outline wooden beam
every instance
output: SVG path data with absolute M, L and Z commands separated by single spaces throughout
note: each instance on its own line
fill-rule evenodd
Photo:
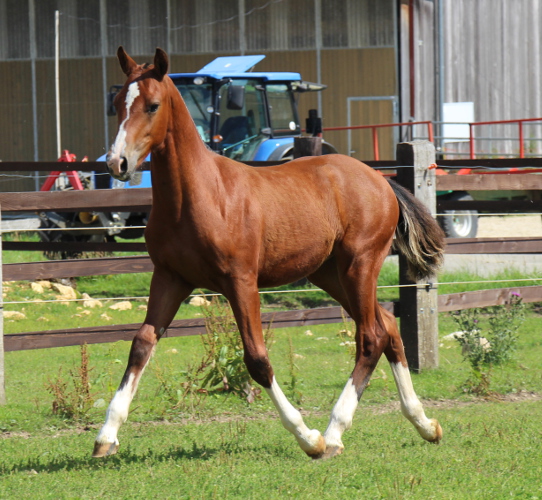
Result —
M 527 173 L 510 173 L 508 174 L 495 175 L 481 174 L 457 175 L 440 175 L 436 177 L 437 190 L 469 191 L 484 190 L 542 190 L 542 175 L 535 173 L 531 174 Z
M 138 189 L 113 189 L 77 191 L 73 190 L 44 192 L 8 192 L 0 193 L 0 202 L 3 212 L 19 212 L 74 211 L 121 211 L 144 212 L 150 211 L 152 203 L 152 195 L 151 188 L 140 188 Z
M 439 312 L 444 312 L 475 308 L 489 307 L 495 305 L 503 305 L 509 302 L 511 293 L 519 293 L 524 303 L 542 302 L 542 286 L 528 286 L 494 289 L 490 289 L 442 295 L 438 296 L 438 308 Z
M 146 247 L 145 243 L 139 242 L 43 242 L 21 241 L 7 241 L 3 243 L 3 251 L 31 251 L 54 252 L 103 252 L 107 253 L 118 252 L 146 252 Z
M 438 213 L 448 210 L 475 210 L 483 212 L 496 213 L 503 213 L 517 211 L 533 211 L 537 212 L 542 211 L 542 200 L 513 200 L 491 201 L 469 201 L 471 200 L 461 201 L 445 200 L 437 199 L 437 207 Z
M 115 342 L 120 340 L 131 341 L 141 323 L 133 324 L 78 328 L 79 329 L 53 330 L 5 335 L 5 351 L 12 351 L 80 345 L 84 343 L 89 344 Z M 262 323 L 264 327 L 280 328 L 342 322 L 344 318 L 349 319 L 345 311 L 338 306 L 302 310 L 282 311 L 262 314 Z M 206 333 L 204 318 L 174 320 L 167 331 L 164 338 L 197 335 Z M 394 303 L 386 302 L 380 304 L 389 311 L 394 311 Z
M 55 162 L 51 161 L 31 162 L 11 162 L 0 162 L 0 172 L 10 172 L 14 171 L 21 172 L 33 172 L 37 171 L 44 172 L 49 172 L 58 171 L 62 172 L 73 171 L 89 172 L 108 173 L 106 163 L 96 161 L 82 162 L 78 161 L 74 162 Z M 145 162 L 137 169 L 140 171 L 150 170 L 150 162 Z
M 82 276 L 87 276 L 130 273 L 152 272 L 154 267 L 149 257 L 145 255 L 138 256 L 85 259 L 63 260 L 22 263 L 5 264 L 3 267 L 3 281 L 9 281 L 49 279 Z
M 497 158 L 491 159 L 487 158 L 475 159 L 462 159 L 446 160 L 440 159 L 436 162 L 439 167 L 470 168 L 474 168 L 478 167 L 504 169 L 531 167 L 538 168 L 542 168 L 542 158 L 538 157 L 529 157 L 527 158 Z
M 532 237 L 530 238 L 446 238 L 446 254 L 505 254 L 509 253 L 518 254 L 542 253 L 542 237 Z

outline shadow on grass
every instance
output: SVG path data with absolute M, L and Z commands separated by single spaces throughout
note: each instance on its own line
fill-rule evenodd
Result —
M 61 471 L 96 470 L 105 469 L 119 469 L 124 465 L 128 465 L 136 463 L 153 462 L 157 463 L 172 460 L 194 459 L 199 460 L 207 460 L 230 447 L 212 448 L 193 443 L 191 448 L 172 447 L 168 450 L 159 452 L 147 449 L 145 450 L 135 451 L 129 447 L 115 455 L 103 458 L 92 458 L 90 454 L 86 457 L 76 457 L 63 454 L 47 460 L 43 457 L 32 457 L 9 466 L 0 466 L 0 476 L 5 476 L 15 473 L 40 473 L 44 472 L 51 473 Z
M 79 471 L 119 470 L 123 467 L 141 463 L 156 464 L 172 461 L 179 462 L 192 460 L 205 461 L 216 459 L 220 460 L 226 457 L 229 462 L 234 456 L 265 457 L 271 460 L 299 460 L 299 457 L 307 457 L 294 443 L 255 443 L 237 439 L 230 442 L 224 442 L 216 447 L 200 445 L 194 442 L 184 448 L 173 446 L 167 450 L 157 451 L 147 448 L 135 450 L 128 446 L 115 455 L 102 458 L 93 458 L 89 455 L 84 457 L 69 455 L 65 453 L 54 457 L 48 457 L 40 456 L 27 458 L 11 465 L 0 465 L 0 477 L 23 473 L 31 474 Z

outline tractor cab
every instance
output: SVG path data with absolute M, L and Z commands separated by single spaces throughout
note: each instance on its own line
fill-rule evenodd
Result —
M 300 92 L 324 90 L 325 85 L 303 82 L 299 73 L 291 72 L 251 72 L 252 68 L 266 56 L 261 55 L 219 57 L 195 73 L 175 73 L 169 75 L 182 95 L 202 139 L 211 149 L 230 158 L 241 161 L 256 160 L 278 160 L 290 157 L 293 146 L 293 137 L 301 135 L 301 125 L 297 110 L 297 96 Z M 112 102 L 113 95 L 111 94 L 108 102 Z

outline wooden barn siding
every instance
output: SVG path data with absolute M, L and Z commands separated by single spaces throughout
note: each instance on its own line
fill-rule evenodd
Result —
M 26 160 L 33 160 L 33 125 L 32 102 L 29 98 L 31 87 L 31 81 L 30 64 L 22 61 L 12 61 L 8 62 L 0 62 L 0 87 L 3 91 L 0 95 L 0 114 L 2 121 L 0 127 L 0 161 L 8 161 L 18 158 Z M 0 191 L 33 190 L 35 184 L 31 174 L 5 172 L 0 177 Z M 18 175 L 12 178 L 11 174 Z
M 542 8 L 539 0 L 521 0 L 512 2 L 508 0 L 444 0 L 444 5 L 446 81 L 445 102 L 474 101 L 475 121 L 502 120 L 542 116 L 541 60 L 540 43 L 542 16 Z M 517 137 L 517 126 L 505 126 L 476 128 L 476 136 Z M 541 126 L 529 126 L 525 131 L 526 138 L 541 138 Z M 507 141 L 504 152 L 517 154 L 519 146 L 517 141 Z M 502 150 L 502 144 L 483 142 L 488 153 Z M 531 142 L 532 153 L 542 151 L 540 143 Z M 481 142 L 476 148 L 481 149 Z
M 396 82 L 394 52 L 392 48 L 378 49 L 330 49 L 322 51 L 322 81 L 330 87 L 322 94 L 324 126 L 346 126 L 346 98 L 350 96 L 395 95 Z M 91 160 L 104 153 L 105 140 L 104 127 L 101 60 L 96 57 L 72 60 L 62 60 L 60 65 L 61 83 L 61 114 L 62 148 L 68 149 L 80 159 L 87 154 Z M 33 143 L 30 74 L 30 62 L 12 61 L 1 63 L 5 69 L 2 76 L 17 70 L 20 74 L 15 95 L 2 98 L 0 105 L 4 111 L 4 127 L 7 133 L 0 137 L 1 150 L 5 155 L 2 159 L 6 161 L 33 160 Z M 56 160 L 56 140 L 54 86 L 54 63 L 50 60 L 38 60 L 36 64 L 39 142 L 39 158 L 44 161 Z M 266 58 L 258 67 L 263 71 L 272 70 L 299 71 L 307 81 L 316 81 L 316 51 L 285 51 L 281 52 L 268 52 Z M 208 54 L 195 55 L 171 55 L 171 70 L 175 72 L 186 72 L 198 70 L 213 57 Z M 107 58 L 107 85 L 124 82 L 124 77 L 115 58 Z M 309 110 L 317 107 L 317 98 L 315 93 L 300 95 L 300 116 L 303 127 Z M 329 141 L 337 145 L 342 152 L 346 152 L 346 133 L 342 132 L 329 133 Z M 114 137 L 117 125 L 116 118 L 109 118 L 109 144 Z M 362 123 L 374 123 L 374 116 L 362 116 Z M 383 149 L 391 147 L 384 138 L 387 134 L 382 134 Z M 137 57 L 138 61 L 152 60 L 152 57 Z M 385 114 L 381 121 L 390 121 L 392 117 Z M 359 133 L 362 140 L 367 135 Z
M 371 49 L 327 50 L 322 52 L 322 81 L 330 87 L 323 93 L 323 108 L 324 126 L 345 126 L 347 122 L 347 97 L 397 96 L 397 78 L 395 62 L 395 50 L 391 48 L 375 48 Z M 352 124 L 358 125 L 394 122 L 389 102 L 352 103 Z M 369 131 L 352 131 L 353 156 L 359 159 L 372 159 L 372 139 Z M 394 154 L 391 130 L 381 130 L 379 134 L 381 158 L 394 159 Z M 342 131 L 325 133 L 325 138 L 339 149 L 340 153 L 347 153 L 347 133 Z
M 115 55 L 118 44 L 123 44 L 138 61 L 150 61 L 157 44 L 170 50 L 172 72 L 196 71 L 218 54 L 261 53 L 268 55 L 257 69 L 275 71 L 284 70 L 299 71 L 308 81 L 317 81 L 315 10 L 315 0 L 285 0 L 276 4 L 263 0 L 245 0 L 245 45 L 240 42 L 238 0 L 195 0 L 179 2 L 171 0 L 168 33 L 167 0 L 137 0 L 133 2 L 117 2 L 106 0 L 107 22 L 106 86 L 124 82 Z M 346 126 L 346 98 L 352 96 L 396 94 L 397 78 L 395 67 L 395 0 L 328 0 L 322 3 L 322 27 L 321 54 L 322 82 L 330 86 L 322 95 L 324 126 Z M 76 154 L 79 159 L 86 155 L 93 159 L 103 153 L 106 143 L 111 143 L 117 128 L 117 118 L 104 118 L 101 50 L 98 0 L 64 0 L 59 7 L 61 11 L 61 101 L 62 147 Z M 0 124 L 0 159 L 7 161 L 34 160 L 31 78 L 28 19 L 28 2 L 0 1 L 0 63 L 2 88 L 13 88 L 16 92 L 4 92 L 0 98 L 3 120 Z M 38 128 L 38 154 L 40 161 L 57 160 L 56 144 L 53 45 L 54 36 L 53 14 L 55 3 L 35 1 L 36 25 L 36 81 Z M 364 123 L 392 120 L 385 106 L 381 109 L 355 109 Z M 309 109 L 317 107 L 317 94 L 300 95 L 300 116 L 303 127 Z M 33 183 L 3 180 L 0 190 L 32 190 Z M 333 132 L 327 139 L 346 153 L 346 133 Z M 370 135 L 358 133 L 359 139 L 353 137 L 358 152 Z M 107 139 L 104 125 L 106 119 L 109 131 Z M 383 148 L 389 149 L 383 137 Z

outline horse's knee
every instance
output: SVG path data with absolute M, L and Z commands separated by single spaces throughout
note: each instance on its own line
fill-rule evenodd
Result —
M 250 375 L 257 383 L 265 388 L 270 388 L 273 380 L 273 371 L 267 354 L 263 355 L 252 355 L 245 352 L 244 360 L 248 371 Z

